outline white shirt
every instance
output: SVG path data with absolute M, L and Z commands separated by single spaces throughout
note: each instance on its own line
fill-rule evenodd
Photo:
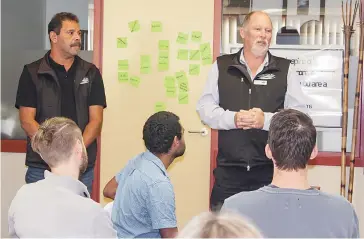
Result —
M 38 181 L 39 182 L 24 185 L 17 193 L 12 202 L 10 207 L 8 216 L 9 228 L 9 236 L 21 238 L 70 238 L 93 238 L 97 237 L 108 238 L 116 238 L 116 232 L 113 228 L 111 220 L 107 212 L 100 205 L 89 198 L 89 194 L 86 187 L 82 182 L 67 176 L 60 176 L 53 174 L 45 170 L 45 179 Z
M 217 63 L 215 60 L 208 75 L 208 78 L 204 88 L 203 93 L 197 104 L 197 108 L 196 109 L 203 123 L 209 125 L 212 129 L 225 130 L 236 129 L 234 118 L 236 112 L 234 111 L 225 110 L 219 106 L 219 98 L 218 79 L 219 73 Z M 295 78 L 294 71 L 289 67 L 287 78 L 287 89 L 284 104 L 284 108 L 300 108 L 300 110 L 306 106 L 302 104 L 305 100 L 304 95 L 301 89 L 300 81 Z M 274 113 L 268 112 L 264 112 L 264 123 L 263 130 L 269 130 L 270 121 Z M 245 59 L 242 53 L 239 61 L 243 64 L 247 66 L 248 73 L 253 81 L 255 80 L 250 69 L 245 60 Z M 265 66 L 269 64 L 268 53 L 263 62 L 258 69 L 255 76 L 261 72 Z

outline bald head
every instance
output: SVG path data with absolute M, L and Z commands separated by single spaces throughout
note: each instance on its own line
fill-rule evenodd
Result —
M 253 11 L 249 13 L 248 13 L 245 17 L 242 24 L 242 27 L 246 27 L 250 22 L 250 21 L 254 21 L 258 19 L 261 20 L 270 22 L 271 28 L 272 26 L 272 22 L 268 14 L 262 11 Z

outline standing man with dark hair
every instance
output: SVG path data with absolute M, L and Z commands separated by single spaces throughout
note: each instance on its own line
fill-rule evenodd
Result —
M 290 61 L 270 54 L 269 47 L 272 37 L 272 22 L 266 13 L 258 11 L 249 13 L 246 17 L 240 30 L 240 34 L 244 41 L 244 47 L 234 54 L 219 56 L 212 67 L 202 96 L 198 102 L 197 107 L 201 120 L 212 128 L 218 130 L 218 144 L 217 167 L 214 171 L 215 183 L 211 195 L 210 201 L 212 210 L 219 210 L 223 202 L 226 198 L 239 192 L 255 190 L 270 183 L 273 175 L 273 164 L 265 155 L 264 150 L 267 140 L 269 124 L 272 115 L 280 109 L 295 107 L 305 107 L 302 102 L 305 102 L 299 81 L 296 80 L 293 73 L 290 69 Z
M 136 237 L 149 238 L 172 238 L 178 233 L 175 211 L 175 199 L 174 190 L 167 172 L 168 167 L 171 165 L 175 158 L 182 156 L 185 151 L 184 130 L 179 121 L 179 117 L 170 112 L 161 111 L 150 116 L 146 122 L 143 129 L 143 138 L 147 151 L 138 155 L 129 161 L 125 167 L 105 186 L 104 193 L 107 196 L 115 197 L 112 212 L 112 219 L 119 238 L 132 238 Z
M 25 65 L 19 81 L 16 99 L 15 107 L 19 109 L 19 116 L 21 125 L 27 136 L 27 150 L 25 163 L 28 168 L 25 178 L 26 183 L 32 183 L 44 178 L 44 171 L 50 167 L 43 161 L 39 154 L 33 151 L 30 145 L 30 140 L 37 130 L 39 126 L 45 119 L 58 116 L 62 116 L 73 120 L 81 129 L 89 160 L 88 166 L 85 172 L 80 176 L 80 180 L 86 185 L 91 194 L 97 148 L 96 138 L 100 135 L 103 121 L 103 110 L 106 106 L 106 99 L 102 77 L 96 66 L 84 60 L 77 56 L 80 50 L 81 44 L 81 33 L 78 18 L 73 13 L 62 12 L 55 15 L 48 24 L 48 32 L 51 45 L 51 50 L 42 58 L 32 63 Z
M 330 195 L 310 187 L 308 180 L 308 161 L 316 157 L 318 152 L 316 144 L 316 130 L 310 117 L 300 111 L 289 109 L 283 110 L 272 117 L 269 130 L 268 142 L 265 148 L 266 155 L 273 162 L 274 170 L 272 183 L 255 191 L 239 193 L 225 200 L 221 211 L 233 211 L 245 216 L 257 226 L 265 237 L 287 238 L 359 238 L 358 218 L 351 204 L 343 196 Z

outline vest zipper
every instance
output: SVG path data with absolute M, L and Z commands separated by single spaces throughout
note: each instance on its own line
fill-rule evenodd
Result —
M 250 85 L 249 91 L 248 106 L 249 111 L 251 108 L 251 90 L 252 92 L 251 87 Z M 247 171 L 250 171 L 250 157 L 248 160 Z

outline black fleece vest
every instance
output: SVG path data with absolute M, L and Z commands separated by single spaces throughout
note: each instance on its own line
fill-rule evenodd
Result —
M 32 80 L 36 86 L 37 96 L 37 104 L 35 120 L 40 124 L 47 119 L 54 117 L 61 116 L 61 100 L 62 94 L 60 84 L 56 74 L 49 64 L 48 52 L 44 57 L 30 64 L 26 65 L 30 73 Z M 74 83 L 74 87 L 77 118 L 77 124 L 81 130 L 83 132 L 89 121 L 88 99 L 91 89 L 92 83 L 94 79 L 96 71 L 96 66 L 76 56 L 77 60 L 76 70 Z M 27 141 L 26 166 L 49 169 L 48 165 L 43 161 L 39 154 L 36 153 L 32 150 L 29 137 L 27 137 Z M 96 140 L 87 147 L 88 159 L 88 167 L 94 166 L 97 150 L 97 145 Z M 85 84 L 80 84 L 84 78 L 87 78 L 89 82 Z
M 240 54 L 242 54 L 242 48 L 238 53 L 217 57 L 217 63 L 219 72 L 218 85 L 220 106 L 225 110 L 235 111 L 246 110 L 253 108 L 261 108 L 263 112 L 276 112 L 284 107 L 284 101 L 287 88 L 287 77 L 290 61 L 283 58 L 273 56 L 268 51 L 269 63 L 254 79 L 250 79 L 246 66 L 240 63 Z M 260 129 L 251 129 L 247 130 L 237 129 L 231 130 L 219 130 L 218 137 L 218 148 L 217 165 L 221 167 L 231 166 L 246 167 L 250 168 L 259 165 L 273 163 L 265 156 L 265 147 L 268 136 L 268 132 Z M 253 84 L 255 80 L 266 81 L 266 85 L 261 85 Z

